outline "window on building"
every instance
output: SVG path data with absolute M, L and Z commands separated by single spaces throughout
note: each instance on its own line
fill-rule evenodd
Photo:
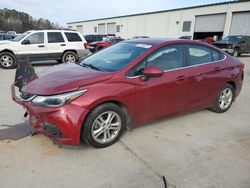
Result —
M 64 42 L 63 36 L 62 36 L 61 32 L 49 32 L 47 33 L 48 37 L 48 43 L 57 43 Z
M 94 33 L 97 33 L 97 26 L 95 26 L 94 29 Z
M 190 32 L 191 28 L 191 21 L 185 21 L 184 20 L 183 25 L 182 31 L 185 32 Z
M 78 33 L 65 32 L 65 34 L 67 38 L 68 41 L 71 42 L 79 42 L 83 40 L 81 38 L 78 34 Z
M 116 28 L 116 32 L 120 32 L 120 25 L 117 25 Z

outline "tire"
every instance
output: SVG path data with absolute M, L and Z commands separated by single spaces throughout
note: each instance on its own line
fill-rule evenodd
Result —
M 77 60 L 78 59 L 76 53 L 75 53 L 72 51 L 68 51 L 64 53 L 62 57 L 62 62 L 65 63 L 75 63 Z
M 125 115 L 121 108 L 117 105 L 112 103 L 106 103 L 99 106 L 98 106 L 93 110 L 90 113 L 87 117 L 84 123 L 81 133 L 81 138 L 88 144 L 96 148 L 103 148 L 111 145 L 115 143 L 120 137 L 124 131 L 126 126 Z
M 0 54 L 0 67 L 3 69 L 12 69 L 16 68 L 17 64 L 16 62 L 16 58 L 15 55 L 9 52 L 3 52 L 1 53 Z
M 232 55 L 235 57 L 238 57 L 240 55 L 238 50 L 236 49 L 235 49 Z
M 216 98 L 214 106 L 211 108 L 209 109 L 212 110 L 214 112 L 219 113 L 223 113 L 227 111 L 231 106 L 234 100 L 235 96 L 235 90 L 233 86 L 229 84 L 225 84 L 221 90 L 219 92 Z

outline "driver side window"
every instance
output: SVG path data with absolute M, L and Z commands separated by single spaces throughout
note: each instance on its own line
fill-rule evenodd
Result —
M 137 64 L 128 74 L 129 77 L 142 75 L 145 68 L 151 66 L 156 66 L 164 70 L 164 71 L 169 70 L 176 69 L 184 66 L 183 59 L 183 54 L 182 45 L 169 45 L 171 46 L 166 46 L 159 49 L 155 52 L 154 52 L 143 60 L 143 61 Z
M 25 39 L 25 40 L 29 40 L 30 42 L 30 44 L 40 44 L 44 43 L 44 33 L 43 32 L 40 32 L 32 34 Z

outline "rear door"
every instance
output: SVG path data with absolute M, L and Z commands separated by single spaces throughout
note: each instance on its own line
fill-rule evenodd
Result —
M 48 58 L 51 59 L 56 59 L 60 60 L 62 55 L 62 54 L 66 48 L 66 44 L 61 32 L 59 31 L 48 31 L 47 34 L 47 44 Z
M 187 93 L 187 87 L 186 72 L 185 68 L 183 69 L 184 65 L 185 65 L 182 45 L 172 45 L 163 47 L 158 50 L 149 56 L 140 63 L 133 69 L 134 73 L 131 79 L 133 79 L 136 86 L 136 111 L 138 119 L 138 123 L 141 123 L 170 114 L 178 112 L 183 111 L 186 105 Z M 142 81 L 140 76 L 145 68 L 149 66 L 157 66 L 164 70 L 164 74 L 160 77 L 156 78 L 151 78 L 147 81 Z
M 203 108 L 207 107 L 211 107 L 214 101 L 214 99 L 220 89 L 224 83 L 224 60 L 225 56 L 218 51 L 208 47 L 202 45 L 190 44 L 185 45 L 187 53 L 188 58 L 189 66 L 187 70 L 189 86 L 188 89 L 188 101 L 187 110 L 191 110 Z

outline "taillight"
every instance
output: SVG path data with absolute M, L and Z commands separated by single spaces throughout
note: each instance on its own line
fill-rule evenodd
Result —
M 89 44 L 88 43 L 84 43 L 84 45 L 85 49 L 89 49 Z

